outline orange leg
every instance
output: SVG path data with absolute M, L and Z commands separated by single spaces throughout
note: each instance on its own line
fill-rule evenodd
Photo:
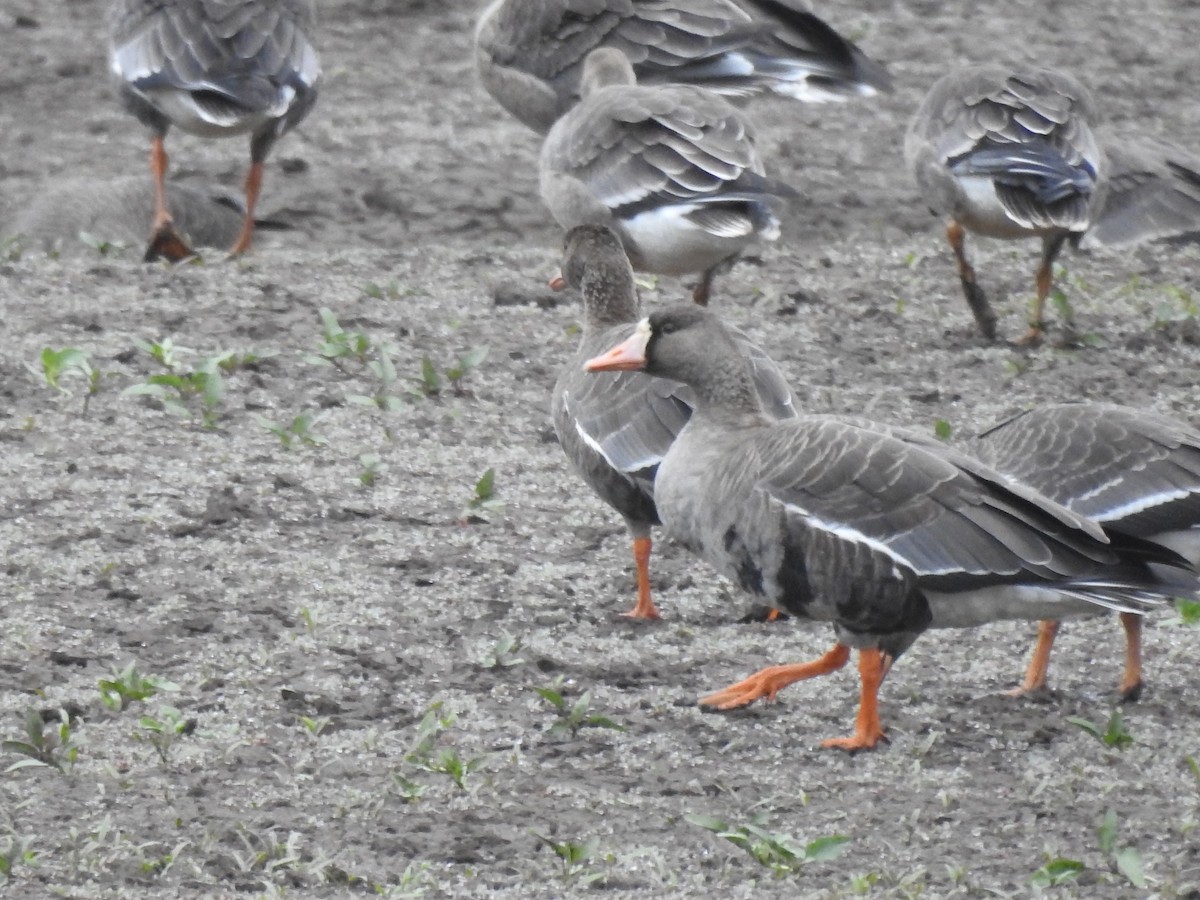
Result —
M 966 259 L 964 247 L 964 228 L 953 218 L 946 226 L 946 236 L 954 254 L 964 295 L 982 334 L 987 340 L 994 340 L 997 332 L 997 318 L 984 293 L 977 283 L 974 269 Z
M 152 232 L 143 260 L 152 261 L 161 257 L 174 263 L 193 255 L 193 251 L 176 229 L 169 211 L 166 196 L 165 179 L 169 162 L 162 135 L 156 135 L 152 138 L 151 155 L 151 169 L 154 180 L 155 200 L 155 211 L 152 226 Z
M 850 647 L 837 643 L 834 647 L 817 660 L 808 663 L 768 667 L 737 683 L 700 699 L 699 705 L 722 710 L 744 707 L 760 699 L 773 700 L 781 689 L 797 681 L 825 675 L 842 668 L 849 659 Z
M 1045 325 L 1044 320 L 1044 311 L 1045 301 L 1052 285 L 1052 265 L 1043 262 L 1036 273 L 1035 282 L 1037 292 L 1035 297 L 1033 313 L 1030 320 L 1028 330 L 1014 342 L 1018 346 L 1029 346 L 1034 345 L 1041 341 Z
M 155 200 L 155 213 L 151 229 L 156 230 L 161 226 L 171 222 L 171 217 L 167 205 L 165 183 L 165 179 L 169 164 L 169 158 L 165 150 L 164 136 L 156 135 L 152 138 L 151 153 L 151 169 L 154 180 Z
M 633 548 L 637 577 L 637 601 L 635 607 L 623 615 L 630 618 L 649 620 L 659 619 L 660 615 L 651 598 L 649 575 L 649 562 L 652 546 L 652 540 L 648 537 L 634 537 L 633 542 Z
M 1041 340 L 1045 326 L 1044 317 L 1045 301 L 1051 290 L 1053 277 L 1053 263 L 1066 240 L 1066 234 L 1044 237 L 1042 260 L 1035 277 L 1036 294 L 1033 312 L 1027 332 L 1015 342 L 1019 347 L 1035 344 Z
M 1142 671 L 1141 633 L 1142 619 L 1140 615 L 1129 613 L 1120 613 L 1120 619 L 1126 635 L 1125 670 L 1119 689 L 1122 700 L 1132 702 L 1139 698 L 1143 688 Z
M 1046 687 L 1049 658 L 1058 631 L 1061 623 L 1055 620 L 1044 620 L 1039 622 L 1037 639 L 1032 656 L 1021 685 L 1007 692 L 1008 696 L 1019 697 L 1042 690 Z
M 251 246 L 254 230 L 254 215 L 262 184 L 264 165 L 260 162 L 252 162 L 245 180 L 245 187 L 246 209 L 242 228 L 237 239 L 229 251 L 230 256 L 239 256 L 245 253 Z
M 878 691 L 890 668 L 893 659 L 878 649 L 864 649 L 859 651 L 859 670 L 861 682 L 860 707 L 856 718 L 855 733 L 850 737 L 828 739 L 822 742 L 822 747 L 840 749 L 850 752 L 874 748 L 881 741 L 887 740 L 878 712 Z

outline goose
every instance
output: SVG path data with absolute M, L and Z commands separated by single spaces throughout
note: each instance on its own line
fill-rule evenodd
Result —
M 1045 301 L 1052 288 L 1054 262 L 1065 244 L 1114 247 L 1200 230 L 1200 158 L 1165 143 L 1146 138 L 1128 139 L 1097 127 L 1099 118 L 1092 94 L 1072 74 L 1048 68 L 1008 69 L 991 63 L 950 72 L 935 83 L 912 116 L 905 137 L 905 158 L 926 204 L 947 220 L 946 235 L 955 258 L 963 291 L 981 333 L 989 341 L 997 337 L 997 318 L 964 252 L 965 232 L 1001 239 L 1041 238 L 1042 252 L 1035 278 L 1035 297 L 1029 328 L 1015 343 L 1032 344 L 1043 338 Z
M 145 225 L 154 215 L 155 195 L 153 186 L 140 177 L 125 176 L 112 179 L 81 178 L 58 182 L 37 194 L 29 205 L 18 214 L 11 231 L 29 245 L 62 254 L 94 253 L 96 244 L 118 247 L 136 247 L 145 239 Z M 171 186 L 173 217 L 176 228 L 192 247 L 225 247 L 235 240 L 242 226 L 243 210 L 238 203 L 214 187 L 176 183 Z M 266 223 L 274 228 L 279 223 Z M 90 236 L 86 243 L 82 236 Z
M 1200 432 L 1183 423 L 1158 413 L 1108 403 L 1088 402 L 1054 404 L 1027 410 L 980 434 L 971 444 L 970 451 L 989 465 L 1079 514 L 1100 523 L 1106 530 L 1152 541 L 1177 552 L 1194 566 L 1200 566 Z M 1126 701 L 1137 700 L 1143 689 L 1140 617 L 1123 611 L 1119 616 L 1126 636 L 1125 667 L 1118 694 Z M 1045 689 L 1050 653 L 1060 624 L 1056 619 L 1039 622 L 1038 639 L 1021 685 L 1010 694 L 1019 695 Z
M 742 587 L 799 618 L 833 622 L 838 639 L 833 648 L 813 663 L 769 668 L 699 701 L 710 708 L 733 708 L 773 696 L 785 685 L 842 668 L 855 648 L 859 652 L 860 702 L 853 735 L 823 741 L 823 746 L 853 751 L 875 747 L 885 736 L 878 709 L 878 690 L 895 660 L 928 628 L 969 627 L 1003 619 L 1042 619 L 1091 614 L 1104 609 L 1137 614 L 1160 605 L 1179 590 L 1195 594 L 1200 587 L 1196 573 L 1172 550 L 1102 528 L 962 453 L 921 440 L 906 440 L 905 431 L 832 416 L 807 415 L 776 422 L 764 414 L 745 358 L 716 315 L 691 306 L 658 312 L 641 321 L 627 340 L 584 364 L 588 371 L 641 371 L 687 383 L 696 397 L 695 411 L 659 465 L 654 488 L 658 512 L 668 534 Z
M 933 211 L 947 217 L 946 235 L 956 260 L 963 292 L 985 339 L 995 340 L 998 322 L 964 252 L 964 231 L 1001 239 L 1041 238 L 1041 261 L 1035 276 L 1036 294 L 1030 326 L 1017 343 L 1032 344 L 1042 336 L 1044 304 L 1052 286 L 1052 266 L 1067 239 L 1083 237 L 1104 190 L 1104 154 L 1091 127 L 1096 108 L 1090 92 L 1070 74 L 1046 68 L 1011 71 L 993 64 L 948 73 L 934 84 L 913 115 L 905 137 L 905 157 L 924 198 Z
M 191 254 L 191 249 L 174 226 L 166 194 L 165 179 L 168 163 L 164 140 L 171 125 L 201 137 L 224 137 L 250 133 L 251 163 L 244 182 L 245 208 L 241 228 L 229 251 L 231 256 L 243 255 L 251 246 L 254 230 L 254 212 L 262 186 L 264 162 L 276 139 L 303 120 L 316 101 L 320 72 L 318 56 L 307 37 L 315 22 L 314 0 L 116 0 L 111 9 L 111 66 L 124 107 L 151 131 L 151 168 L 156 192 L 155 211 L 146 260 L 163 257 L 176 261 Z
M 485 89 L 502 107 L 531 129 L 543 134 L 578 101 L 584 56 L 600 46 L 614 47 L 630 59 L 643 83 L 691 83 L 736 97 L 770 92 L 810 103 L 891 92 L 891 81 L 885 69 L 794 0 L 693 0 L 685 4 L 664 0 L 493 0 L 480 15 L 475 32 L 476 63 Z
M 556 123 L 545 139 L 539 161 L 540 196 L 564 231 L 581 224 L 606 224 L 618 233 L 635 270 L 668 275 L 703 273 L 693 292 L 694 302 L 707 304 L 716 270 L 754 242 L 777 240 L 781 225 L 775 209 L 795 191 L 766 177 L 748 120 L 718 94 L 688 85 L 638 86 L 629 60 L 618 50 L 603 47 L 588 54 L 583 71 L 583 100 Z
M 576 352 L 561 370 L 553 390 L 551 414 L 557 436 L 570 464 L 582 480 L 606 503 L 623 517 L 632 542 L 637 584 L 637 602 L 625 615 L 636 620 L 661 618 L 651 596 L 649 563 L 652 547 L 651 528 L 660 524 L 653 493 L 654 474 L 663 456 L 691 414 L 695 399 L 683 384 L 636 372 L 589 375 L 582 368 L 584 362 L 624 337 L 642 316 L 632 270 L 618 237 L 606 226 L 584 225 L 572 229 L 565 238 L 561 273 L 550 285 L 559 289 L 570 287 L 580 292 L 583 302 L 582 335 Z M 738 331 L 734 338 L 751 362 L 754 382 L 768 415 L 781 419 L 795 415 L 795 401 L 785 378 L 765 354 Z

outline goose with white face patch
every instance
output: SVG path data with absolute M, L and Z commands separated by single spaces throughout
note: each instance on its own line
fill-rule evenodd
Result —
M 998 473 L 969 456 L 894 428 L 829 416 L 806 416 L 775 422 L 763 413 L 746 360 L 718 317 L 693 306 L 652 314 L 625 342 L 585 364 L 590 371 L 640 371 L 685 382 L 695 393 L 696 409 L 659 466 L 655 484 L 656 507 L 668 533 L 742 587 L 800 618 L 834 622 L 838 642 L 823 658 L 808 664 L 771 667 L 700 702 L 724 710 L 774 696 L 783 686 L 841 668 L 857 648 L 862 689 L 854 734 L 824 742 L 849 751 L 873 747 L 885 737 L 877 706 L 878 689 L 892 664 L 926 628 L 968 627 L 1002 619 L 1067 617 L 1109 610 L 1137 614 L 1163 604 L 1179 592 L 1196 596 L 1200 581 L 1183 557 L 1160 545 L 1113 533 Z
M 230 248 L 231 256 L 247 252 L 253 239 L 255 207 L 261 190 L 265 158 L 277 139 L 303 119 L 315 103 L 320 75 L 318 56 L 308 38 L 316 20 L 313 0 L 117 0 L 111 9 L 111 69 L 118 80 L 123 103 L 152 133 L 151 165 L 156 194 L 155 214 L 146 258 L 182 259 L 193 251 L 174 226 L 166 196 L 165 178 L 169 161 L 163 143 L 170 126 L 203 137 L 225 137 L 249 134 L 251 163 L 245 181 L 245 208 L 240 232 Z

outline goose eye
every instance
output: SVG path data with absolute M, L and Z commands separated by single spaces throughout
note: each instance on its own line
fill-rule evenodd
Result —
M 679 329 L 677 323 L 668 320 L 668 321 L 661 323 L 656 330 L 661 334 L 670 334 L 675 332 Z

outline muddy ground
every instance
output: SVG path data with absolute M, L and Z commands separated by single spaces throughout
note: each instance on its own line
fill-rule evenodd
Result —
M 851 672 L 790 688 L 775 702 L 730 715 L 701 714 L 694 699 L 770 663 L 808 659 L 829 646 L 829 628 L 738 623 L 750 601 L 663 539 L 652 565 L 664 622 L 632 625 L 616 615 L 632 602 L 632 568 L 623 527 L 568 472 L 547 421 L 548 390 L 573 344 L 577 307 L 540 289 L 557 264 L 558 235 L 536 198 L 535 137 L 502 115 L 477 85 L 470 60 L 469 3 L 323 2 L 324 95 L 310 119 L 272 157 L 261 211 L 293 228 L 264 234 L 251 258 L 172 267 L 139 263 L 137 249 L 47 254 L 9 244 L 0 261 L 0 605 L 0 738 L 22 740 L 26 710 L 73 712 L 68 746 L 45 751 L 65 769 L 23 768 L 0 775 L 0 848 L 13 863 L 0 895 L 16 897 L 349 896 L 659 897 L 1028 896 L 1047 861 L 1074 859 L 1083 869 L 1051 896 L 1200 896 L 1198 632 L 1156 615 L 1146 629 L 1148 690 L 1124 712 L 1129 748 L 1110 749 L 1067 719 L 1108 723 L 1120 670 L 1121 633 L 1107 617 L 1068 626 L 1052 663 L 1053 692 L 1019 701 L 1001 695 L 1024 668 L 1031 623 L 926 635 L 891 673 L 881 701 L 891 745 L 851 758 L 816 745 L 851 728 L 857 693 Z M 851 411 L 930 430 L 942 419 L 961 437 L 1028 404 L 1088 397 L 1156 408 L 1196 423 L 1198 247 L 1194 244 L 1065 257 L 1062 280 L 1077 326 L 1030 352 L 976 339 L 936 222 L 921 205 L 898 156 L 904 122 L 925 87 L 952 62 L 1035 59 L 1066 66 L 1092 85 L 1116 125 L 1197 147 L 1200 9 L 1188 0 L 998 4 L 982 18 L 975 3 L 855 1 L 818 9 L 893 69 L 898 92 L 877 102 L 822 108 L 760 103 L 765 149 L 803 196 L 779 244 L 720 280 L 715 305 L 773 353 L 814 411 Z M 115 177 L 145 171 L 146 137 L 113 103 L 103 56 L 103 1 L 4 0 L 0 89 L 0 223 L 6 224 L 48 184 L 69 176 Z M 186 399 L 174 414 L 153 398 L 123 393 L 165 370 L 134 342 L 174 340 L 181 379 L 225 351 L 256 355 L 225 375 L 221 397 Z M 841 834 L 842 855 L 779 873 L 685 817 L 706 816 L 791 836 L 792 845 Z M 971 248 L 1010 337 L 1022 329 L 1036 248 L 978 242 Z M 172 136 L 174 172 L 239 186 L 245 146 Z M 177 687 L 115 712 L 102 705 L 98 682 L 130 664 Z M 45 349 L 80 348 L 100 375 L 94 397 L 76 372 L 53 390 L 27 369 Z M 551 688 L 624 728 L 550 732 L 557 716 L 536 688 Z M 320 366 L 322 307 L 370 345 Z M 191 726 L 159 755 L 150 739 L 167 706 Z M 489 354 L 454 390 L 445 372 L 479 346 Z M 651 306 L 682 300 L 686 286 L 666 278 L 644 293 Z M 1114 863 L 1122 848 L 1141 859 L 1147 888 L 1136 888 Z M 471 510 L 477 480 L 493 468 L 496 504 Z M 419 722 L 434 703 L 448 723 L 419 748 Z M 560 861 L 547 842 L 588 848 L 576 862 Z M 1119 825 L 1114 844 L 1097 836 L 1109 809 Z M 479 759 L 460 787 L 443 770 Z M 398 381 L 380 382 L 381 352 L 394 362 Z M 353 397 L 400 398 L 387 411 Z M 427 356 L 442 383 L 419 378 Z M 0 768 L 25 758 L 8 747 Z

